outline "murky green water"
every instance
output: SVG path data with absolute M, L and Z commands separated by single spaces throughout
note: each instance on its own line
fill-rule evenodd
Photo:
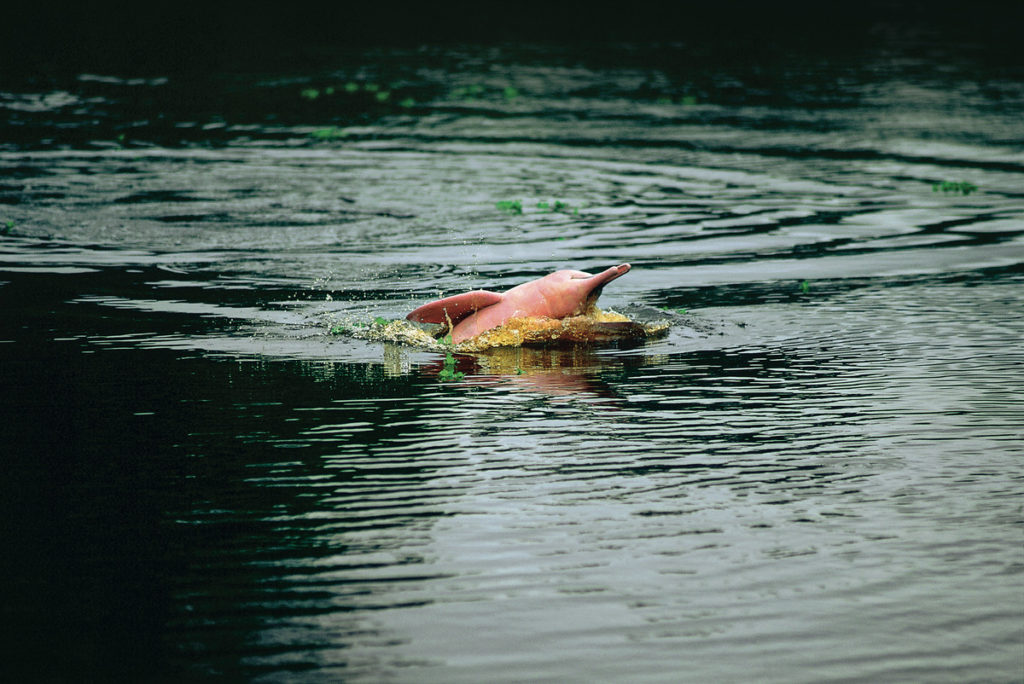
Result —
M 94 73 L 9 81 L 0 97 L 9 137 L 0 144 L 0 220 L 13 222 L 0 239 L 5 558 L 4 620 L 11 664 L 43 676 L 221 678 L 263 681 L 1018 681 L 1024 671 L 1024 445 L 1024 70 L 985 58 L 984 46 L 880 41 L 851 54 L 775 56 L 768 61 L 718 60 L 714 49 L 624 44 L 583 51 L 534 45 L 339 52 L 317 70 L 136 78 Z M 685 309 L 666 338 L 641 344 L 562 349 L 515 349 L 457 358 L 462 381 L 440 382 L 443 353 L 328 332 L 332 326 L 396 318 L 440 294 L 508 287 L 563 267 L 594 271 L 625 261 L 634 269 L 605 290 L 601 305 L 622 310 Z M 935 191 L 941 181 L 971 183 L 971 194 Z M 496 206 L 518 199 L 520 215 Z

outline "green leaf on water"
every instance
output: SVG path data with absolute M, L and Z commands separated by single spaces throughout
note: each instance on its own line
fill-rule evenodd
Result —
M 578 215 L 579 211 L 578 207 L 572 207 L 568 204 L 560 200 L 556 200 L 552 202 L 542 201 L 538 202 L 537 207 L 539 210 L 547 212 L 558 212 L 571 213 Z
M 465 374 L 455 370 L 455 359 L 450 351 L 446 352 L 446 356 L 443 369 L 439 372 L 438 377 L 440 381 L 454 381 L 461 380 Z
M 313 88 L 307 88 L 300 91 L 300 96 L 305 99 L 312 101 L 317 99 L 320 94 L 320 90 Z
M 957 182 L 945 181 L 934 183 L 932 187 L 933 192 L 953 193 L 955 194 L 960 193 L 966 196 L 978 189 L 977 185 L 964 181 Z
M 338 127 L 327 127 L 329 128 L 317 129 L 310 133 L 311 137 L 322 140 L 332 140 L 346 137 L 348 134 L 346 130 Z
M 800 285 L 800 290 L 801 288 L 802 293 L 806 294 L 810 292 L 810 288 L 809 284 L 807 280 L 803 280 Z
M 473 85 L 459 87 L 452 91 L 452 96 L 462 99 L 472 99 L 483 93 L 483 86 L 474 83 Z
M 468 86 L 462 86 L 454 89 L 451 93 L 452 98 L 471 100 L 476 98 L 483 94 L 484 90 L 484 87 L 478 84 L 473 84 Z
M 520 200 L 506 201 L 508 200 L 496 202 L 496 208 L 506 213 L 518 215 L 523 213 L 522 204 Z

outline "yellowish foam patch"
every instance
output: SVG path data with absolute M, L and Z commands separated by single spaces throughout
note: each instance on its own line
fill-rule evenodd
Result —
M 612 311 L 604 312 L 593 306 L 586 314 L 562 319 L 530 317 L 516 318 L 455 346 L 456 351 L 473 352 L 496 348 L 565 343 L 589 343 L 627 339 L 641 339 L 659 336 L 668 330 L 669 322 L 640 324 L 632 322 L 624 315 Z M 363 327 L 342 327 L 343 333 L 363 339 L 396 343 L 438 350 L 451 349 L 424 330 L 403 320 L 394 320 L 382 325 L 376 324 Z
M 583 315 L 561 319 L 539 318 L 514 318 L 502 325 L 461 343 L 456 348 L 460 351 L 481 351 L 492 348 L 561 343 L 588 343 L 626 339 L 639 339 L 658 336 L 668 330 L 669 324 L 665 322 L 650 324 L 633 323 L 627 317 L 612 311 L 604 312 L 594 307 Z

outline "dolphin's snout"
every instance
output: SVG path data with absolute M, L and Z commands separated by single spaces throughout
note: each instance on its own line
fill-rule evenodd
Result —
M 631 267 L 627 262 L 614 267 L 609 268 L 593 277 L 601 286 L 623 275 L 629 271 Z

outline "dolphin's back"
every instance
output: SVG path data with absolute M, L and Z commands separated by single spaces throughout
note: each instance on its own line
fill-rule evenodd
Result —
M 444 298 L 422 305 L 407 315 L 407 320 L 425 323 L 444 324 L 450 321 L 453 325 L 466 317 L 475 313 L 481 309 L 501 302 L 503 298 L 502 294 L 484 290 L 477 290 Z

